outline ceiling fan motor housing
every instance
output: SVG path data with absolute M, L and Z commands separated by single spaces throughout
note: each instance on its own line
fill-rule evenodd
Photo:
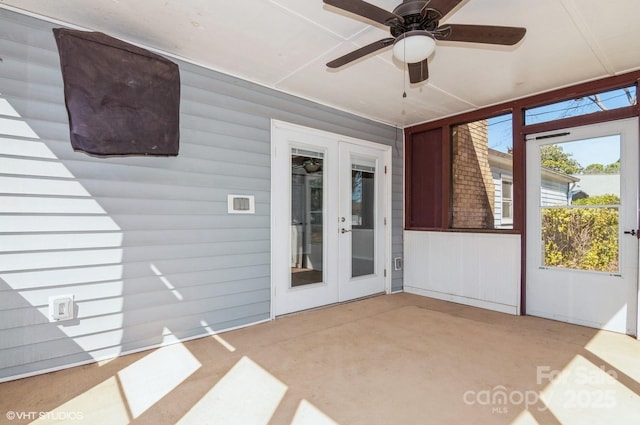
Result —
M 390 32 L 395 38 L 408 31 L 421 30 L 433 31 L 438 27 L 441 14 L 434 9 L 427 8 L 423 13 L 423 10 L 430 1 L 422 0 L 407 0 L 396 7 L 393 11 L 394 14 L 402 17 L 405 22 L 395 24 L 390 26 Z
M 419 15 L 421 11 L 428 2 L 429 1 L 423 0 L 405 0 L 393 10 L 393 13 L 403 17 L 414 14 L 418 14 Z

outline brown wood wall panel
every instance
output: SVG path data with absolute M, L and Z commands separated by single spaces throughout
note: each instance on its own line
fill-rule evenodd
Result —
M 442 179 L 443 171 L 443 160 L 442 128 L 439 128 L 411 135 L 407 138 L 408 164 L 406 184 L 409 193 L 407 209 L 407 222 L 411 228 L 440 228 L 442 221 L 442 197 L 443 183 Z

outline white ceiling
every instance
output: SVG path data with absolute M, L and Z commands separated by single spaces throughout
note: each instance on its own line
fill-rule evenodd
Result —
M 359 47 L 389 36 L 387 28 L 323 4 L 322 0 L 17 0 L 0 0 L 0 4 L 18 8 L 86 29 L 100 31 L 123 40 L 168 53 L 216 70 L 378 121 L 404 127 L 577 83 L 640 69 L 640 0 L 465 0 L 440 22 L 527 27 L 525 38 L 517 46 L 510 47 L 463 43 L 440 42 L 430 61 L 430 78 L 422 83 L 410 86 L 400 63 L 394 62 L 389 48 L 337 70 L 329 70 L 325 63 Z M 370 3 L 391 11 L 401 0 L 371 0 Z

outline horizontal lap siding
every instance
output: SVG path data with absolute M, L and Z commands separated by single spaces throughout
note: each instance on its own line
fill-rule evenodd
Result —
M 58 55 L 50 24 L 0 8 L 0 101 L 6 101 L 20 116 L 0 116 L 0 380 L 88 362 L 136 350 L 261 321 L 270 318 L 270 120 L 277 119 L 393 146 L 393 256 L 402 256 L 402 142 L 396 129 L 177 60 L 181 75 L 180 153 L 178 157 L 130 157 L 96 158 L 71 150 Z M 59 325 L 47 322 L 48 297 L 74 294 L 77 318 Z M 255 195 L 255 215 L 227 215 L 227 195 L 233 193 Z M 393 272 L 393 289 L 402 289 L 402 271 Z M 19 128 L 11 135 L 2 128 Z

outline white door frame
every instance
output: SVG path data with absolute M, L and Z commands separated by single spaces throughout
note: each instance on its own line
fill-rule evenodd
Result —
M 640 320 L 638 286 L 638 239 L 622 232 L 638 228 L 638 118 L 620 120 L 569 128 L 566 134 L 561 130 L 527 136 L 527 224 L 527 304 L 526 308 L 527 314 L 608 330 L 637 335 Z M 544 145 L 603 137 L 616 134 L 621 136 L 620 156 L 623 161 L 620 178 L 622 204 L 620 210 L 619 229 L 620 251 L 620 274 L 565 269 L 542 266 L 540 243 L 540 191 L 537 182 L 541 179 L 538 148 Z M 612 315 L 624 300 L 626 304 L 623 309 Z M 603 289 L 603 284 L 611 285 L 609 293 Z M 561 136 L 548 138 L 556 133 Z
M 384 166 L 388 171 L 381 174 L 384 186 L 383 210 L 387 221 L 383 231 L 384 237 L 384 252 L 382 256 L 386 271 L 384 278 L 384 293 L 391 293 L 391 269 L 390 265 L 392 241 L 391 236 L 392 224 L 391 226 L 392 202 L 391 165 L 392 151 L 390 146 L 316 129 L 298 125 L 274 119 L 271 123 L 271 268 L 271 318 L 276 318 L 276 279 L 290 278 L 282 275 L 277 266 L 283 264 L 288 264 L 290 245 L 282 235 L 288 233 L 290 229 L 290 223 L 285 223 L 280 219 L 284 213 L 289 216 L 285 209 L 290 208 L 290 195 L 288 187 L 278 183 L 282 179 L 281 170 L 277 168 L 279 155 L 290 156 L 289 142 L 284 136 L 293 132 L 301 136 L 302 141 L 307 140 L 309 144 L 313 144 L 313 140 L 333 140 L 337 145 L 342 142 L 384 151 Z M 337 176 L 328 176 L 328 190 L 332 190 L 333 196 L 339 196 L 337 189 Z M 339 211 L 327 211 L 327 219 L 338 219 Z M 327 278 L 339 280 L 337 270 L 329 270 Z M 337 164 L 337 158 L 329 158 Z M 329 251 L 334 248 L 328 247 Z

